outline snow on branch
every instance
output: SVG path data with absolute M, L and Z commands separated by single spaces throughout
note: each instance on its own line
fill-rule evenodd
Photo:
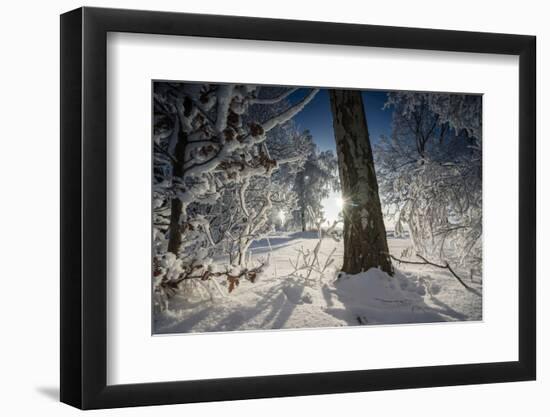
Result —
M 298 156 L 277 160 L 277 166 L 279 166 L 285 164 L 291 164 L 302 161 L 304 160 L 304 156 L 300 155 Z
M 219 88 L 217 98 L 217 114 L 215 127 L 216 131 L 221 133 L 225 128 L 227 123 L 227 119 L 232 97 L 234 87 L 231 83 L 226 85 L 220 85 Z
M 309 94 L 304 97 L 300 102 L 267 121 L 262 124 L 263 131 L 267 132 L 275 127 L 284 123 L 289 120 L 302 110 L 316 95 L 320 90 L 317 88 L 311 90 Z
M 245 279 L 253 283 L 263 271 L 268 262 L 264 260 L 260 260 L 258 265 L 252 268 L 233 266 L 228 266 L 225 270 L 221 271 L 216 270 L 210 264 L 194 263 L 194 262 L 189 265 L 184 265 L 180 262 L 172 268 L 171 272 L 175 275 L 170 278 L 167 274 L 160 277 L 157 287 L 157 292 L 162 292 L 164 297 L 170 298 L 177 294 L 182 283 L 192 280 L 209 281 L 213 282 L 217 290 L 221 293 L 219 285 L 215 282 L 215 278 L 225 278 L 228 284 L 228 292 L 230 293 L 238 286 L 241 279 Z
M 293 88 L 288 90 L 282 94 L 276 97 L 272 98 L 253 98 L 249 100 L 249 104 L 253 104 L 270 105 L 275 104 L 285 99 L 298 90 L 298 88 Z

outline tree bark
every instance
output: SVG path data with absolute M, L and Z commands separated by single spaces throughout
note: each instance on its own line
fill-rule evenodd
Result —
M 182 204 L 181 200 L 177 198 L 173 198 L 171 201 L 171 208 L 170 217 L 169 234 L 168 251 L 176 255 L 178 254 L 180 246 L 181 246 L 182 238 L 181 234 L 180 221 L 182 209 Z
M 171 206 L 169 232 L 168 251 L 176 255 L 177 257 L 182 241 L 182 234 L 180 222 L 183 206 L 182 201 L 176 197 L 171 199 Z M 178 132 L 178 140 L 174 151 L 175 160 L 173 164 L 173 178 L 183 178 L 183 167 L 185 156 L 185 150 L 187 143 L 187 134 L 180 129 Z
M 354 274 L 376 267 L 393 276 L 393 269 L 387 245 L 386 232 L 382 213 L 372 152 L 361 92 L 352 90 L 329 90 L 338 159 L 339 172 L 344 203 L 343 211 L 344 217 L 344 257 L 343 272 Z

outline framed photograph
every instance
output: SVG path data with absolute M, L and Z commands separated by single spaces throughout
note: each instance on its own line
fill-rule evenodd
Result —
M 536 375 L 535 37 L 531 36 L 83 7 L 61 15 L 61 402 L 87 409 L 533 380 Z

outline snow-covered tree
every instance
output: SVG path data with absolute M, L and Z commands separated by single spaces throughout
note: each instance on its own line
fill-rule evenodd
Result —
M 479 269 L 481 261 L 482 195 L 481 97 L 476 95 L 398 92 L 388 94 L 386 108 L 393 110 L 392 130 L 390 138 L 383 137 L 376 151 L 382 199 L 389 214 L 394 216 L 396 221 L 395 230 L 399 234 L 407 226 L 416 253 L 436 259 L 455 262 Z
M 155 290 L 163 294 L 177 291 L 183 282 L 189 280 L 212 281 L 213 276 L 226 276 L 230 288 L 238 284 L 238 278 L 254 279 L 258 271 L 251 271 L 246 264 L 246 252 L 251 241 L 267 231 L 274 196 L 280 199 L 284 192 L 280 182 L 274 186 L 272 175 L 283 165 L 295 163 L 300 160 L 299 150 L 295 158 L 277 159 L 271 154 L 267 144 L 269 133 L 282 126 L 310 102 L 318 90 L 312 89 L 300 100 L 292 105 L 285 101 L 295 89 L 284 89 L 277 95 L 263 94 L 257 86 L 228 84 L 224 85 L 204 84 L 154 83 L 154 184 L 153 188 L 155 256 L 154 260 Z M 235 265 L 229 265 L 226 271 L 214 271 L 210 256 L 225 247 L 231 255 L 236 254 Z M 251 112 L 253 107 L 273 107 L 277 111 Z M 261 188 L 263 192 L 253 192 L 252 187 Z
M 293 213 L 294 221 L 299 226 L 302 231 L 308 230 L 308 227 L 315 227 L 315 219 L 323 217 L 323 208 L 322 201 L 329 196 L 331 190 L 336 190 L 339 188 L 338 169 L 337 161 L 334 153 L 330 150 L 319 152 L 309 131 L 304 131 L 304 138 L 308 147 L 305 161 L 297 173 L 295 177 L 293 189 L 297 196 L 297 210 Z M 313 212 L 313 217 L 309 214 Z

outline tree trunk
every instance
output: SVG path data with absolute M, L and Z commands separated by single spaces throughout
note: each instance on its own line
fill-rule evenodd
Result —
M 180 220 L 182 209 L 182 204 L 181 200 L 177 198 L 173 198 L 171 201 L 171 208 L 170 217 L 169 234 L 168 251 L 176 255 L 177 255 L 182 241 L 180 222 Z
M 182 242 L 182 234 L 180 222 L 183 206 L 182 201 L 178 198 L 172 198 L 171 205 L 168 250 L 170 252 L 177 256 Z M 174 155 L 176 159 L 173 163 L 173 171 L 172 173 L 174 178 L 183 178 L 183 165 L 185 157 L 185 150 L 187 143 L 187 134 L 180 129 L 178 132 L 178 140 L 175 148 Z
M 361 92 L 352 90 L 329 90 L 334 131 L 335 135 L 342 194 L 344 202 L 343 212 L 344 216 L 344 258 L 343 271 L 352 274 L 362 272 L 374 267 L 378 267 L 393 276 L 393 269 L 389 255 L 385 227 L 383 219 L 373 158 Z
M 304 171 L 299 171 L 296 176 L 296 183 L 298 190 L 298 201 L 300 218 L 301 228 L 302 232 L 305 232 L 307 228 L 306 221 L 306 210 L 305 187 L 305 175 Z

